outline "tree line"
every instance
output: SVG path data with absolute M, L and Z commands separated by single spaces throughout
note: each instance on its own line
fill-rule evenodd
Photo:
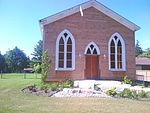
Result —
M 137 39 L 135 46 L 135 51 L 136 57 L 145 57 L 150 58 L 150 48 L 148 48 L 144 50 L 143 49 L 141 46 L 139 41 Z
M 41 63 L 42 57 L 43 41 L 41 40 L 35 45 L 34 50 L 33 54 L 32 52 L 33 58 L 31 59 L 28 57 L 26 55 L 23 51 L 23 50 L 20 49 L 16 46 L 14 49 L 10 50 L 8 50 L 3 56 L 0 52 L 0 71 L 3 73 L 18 73 L 23 72 L 23 69 L 26 68 L 33 68 L 33 72 L 34 71 L 38 73 L 39 72 L 40 74 L 41 70 Z
M 23 69 L 26 68 L 33 68 L 33 71 L 37 73 L 41 73 L 42 56 L 43 46 L 43 41 L 41 40 L 39 40 L 35 46 L 34 49 L 33 54 L 32 52 L 33 58 L 31 59 L 28 57 L 26 55 L 23 51 L 24 50 L 21 50 L 17 47 L 15 47 L 14 49 L 7 51 L 3 56 L 0 52 L 0 70 L 1 72 L 10 73 L 16 73 L 23 72 Z M 148 48 L 145 50 L 143 50 L 138 40 L 137 39 L 135 46 L 135 53 L 136 57 L 146 57 L 150 58 L 150 48 Z

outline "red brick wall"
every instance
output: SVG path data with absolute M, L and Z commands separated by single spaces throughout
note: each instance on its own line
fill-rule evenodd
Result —
M 116 21 L 95 9 L 95 8 L 91 7 L 83 11 L 84 15 L 85 16 L 81 17 L 79 12 L 72 15 L 59 20 L 44 26 L 44 50 L 48 49 L 50 59 L 51 59 L 52 63 L 52 67 L 50 71 L 49 72 L 48 76 L 54 76 L 51 78 L 65 78 L 80 79 L 84 79 L 85 61 L 85 57 L 84 52 L 86 47 L 91 41 L 95 42 L 98 46 L 100 50 L 100 58 L 99 62 L 100 66 L 100 78 L 103 79 L 121 79 L 123 75 L 127 75 L 132 79 L 134 79 L 135 75 L 135 64 L 134 37 L 134 32 Z M 62 32 L 64 29 L 68 29 L 73 35 L 74 36 L 76 45 L 75 44 L 76 49 L 75 60 L 75 70 L 73 71 L 55 71 L 55 60 L 56 39 L 60 32 Z M 113 33 L 118 32 L 123 38 L 125 42 L 126 50 L 126 71 L 118 72 L 113 72 L 109 70 L 108 61 L 108 43 L 111 36 Z M 106 56 L 105 60 L 104 58 L 104 53 Z M 78 55 L 80 54 L 81 56 Z

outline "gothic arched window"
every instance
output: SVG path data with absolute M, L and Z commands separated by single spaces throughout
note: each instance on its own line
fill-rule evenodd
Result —
M 75 69 L 75 41 L 73 36 L 69 31 L 65 29 L 65 30 L 61 32 L 57 38 L 56 43 L 56 70 L 71 70 Z
M 109 41 L 108 47 L 109 51 L 109 69 L 112 70 L 124 70 L 126 69 L 125 56 L 125 43 L 122 37 L 117 33 L 116 33 L 112 35 Z

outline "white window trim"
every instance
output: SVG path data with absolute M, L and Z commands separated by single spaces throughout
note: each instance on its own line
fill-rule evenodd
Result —
M 108 45 L 108 51 L 109 65 L 109 70 L 114 71 L 126 71 L 126 57 L 125 50 L 126 52 L 125 47 L 125 42 L 120 34 L 116 32 L 116 33 L 113 34 L 110 39 Z M 118 62 L 117 57 L 117 44 L 120 39 L 122 46 L 122 69 L 118 69 L 117 60 Z M 115 68 L 111 68 L 111 64 L 110 53 L 110 49 L 111 41 L 114 40 L 115 46 Z M 114 38 L 114 36 L 115 36 L 119 37 L 117 39 L 117 42 Z
M 58 36 L 56 40 L 56 60 L 55 65 L 56 63 L 55 67 L 55 70 L 75 70 L 75 42 L 74 37 L 69 30 L 66 29 L 62 31 Z M 64 68 L 59 68 L 58 63 L 59 65 L 59 42 L 61 37 L 63 37 L 64 43 Z M 71 38 L 72 42 L 72 68 L 67 68 L 67 43 L 69 36 Z M 69 34 L 68 35 L 65 39 L 64 34 L 65 33 Z
M 86 47 L 84 54 L 88 54 L 87 53 L 88 48 L 90 48 L 91 54 L 93 54 L 93 51 L 95 49 L 96 49 L 97 53 L 97 55 L 100 55 L 100 50 L 98 46 L 93 42 L 93 41 L 89 43 Z M 90 45 L 93 45 L 94 47 L 94 49 L 92 50 L 91 51 Z

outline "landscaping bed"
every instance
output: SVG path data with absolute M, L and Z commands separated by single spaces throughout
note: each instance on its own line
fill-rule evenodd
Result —
M 119 98 L 124 98 L 137 99 L 141 100 L 143 98 L 150 98 L 150 88 L 146 88 L 142 86 L 132 86 L 129 84 L 125 84 L 119 81 L 115 81 L 97 80 L 86 80 L 76 81 L 66 80 L 61 83 L 46 83 L 41 85 L 35 85 L 29 86 L 21 90 L 24 91 L 22 92 L 28 93 L 39 96 L 39 95 L 51 97 L 95 97 L 112 98 L 112 97 Z

